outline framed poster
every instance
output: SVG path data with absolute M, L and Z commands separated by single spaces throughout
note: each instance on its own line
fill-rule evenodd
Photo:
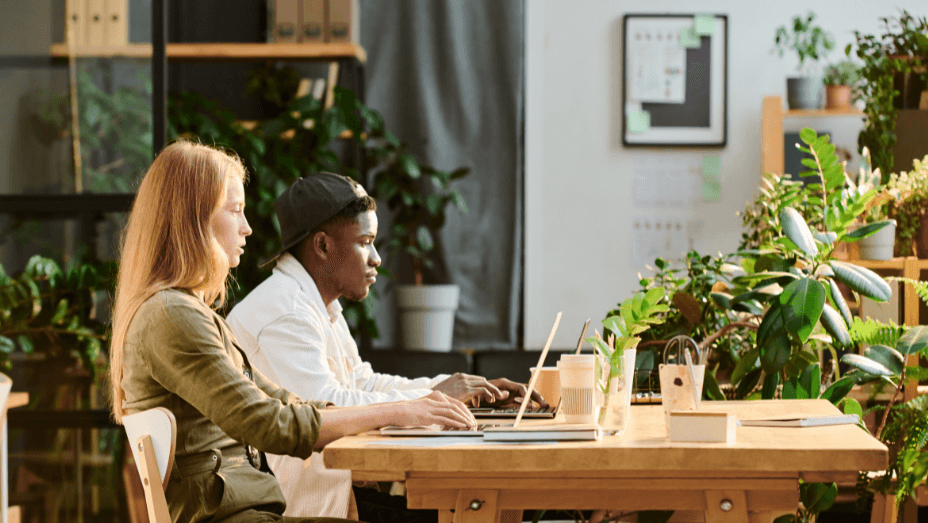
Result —
M 624 16 L 623 77 L 623 146 L 692 146 L 723 147 L 727 140 L 727 87 L 728 15 L 708 14 L 628 14 Z

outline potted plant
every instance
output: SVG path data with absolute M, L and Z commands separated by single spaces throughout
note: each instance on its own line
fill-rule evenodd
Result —
M 777 29 L 775 36 L 775 49 L 781 58 L 787 51 L 794 51 L 797 55 L 799 60 L 798 69 L 802 76 L 787 78 L 787 101 L 790 109 L 816 109 L 822 106 L 822 79 L 816 76 L 815 66 L 818 60 L 834 48 L 835 43 L 833 37 L 821 27 L 813 24 L 816 15 L 810 11 L 805 17 L 799 16 L 794 17 L 790 27 L 782 26 Z
M 928 20 L 911 16 L 907 11 L 902 10 L 898 18 L 887 17 L 882 19 L 884 29 L 881 35 L 868 35 L 855 31 L 856 54 L 862 61 L 860 72 L 863 81 L 859 87 L 858 94 L 865 103 L 865 127 L 858 136 L 858 143 L 861 148 L 867 146 L 873 155 L 873 164 L 883 172 L 883 183 L 887 182 L 894 167 L 893 149 L 896 142 L 895 128 L 898 109 L 909 107 L 918 107 L 918 98 L 924 86 L 919 89 L 914 83 L 925 81 L 924 65 L 928 60 Z M 850 56 L 853 44 L 846 46 L 845 52 Z
M 884 222 L 888 224 L 871 235 L 858 240 L 859 254 L 862 259 L 873 260 L 889 260 L 893 258 L 895 241 L 896 221 L 887 218 L 890 204 L 900 194 L 895 186 L 882 186 L 880 169 L 872 169 L 869 151 L 865 146 L 861 154 L 861 163 L 858 179 L 856 185 L 849 181 L 849 190 L 865 193 L 873 190 L 877 191 L 877 196 L 870 202 L 868 210 L 861 216 L 864 225 Z
M 895 203 L 893 210 L 893 215 L 897 222 L 895 255 L 900 256 L 910 256 L 914 253 L 920 259 L 928 259 L 928 156 L 921 160 L 914 160 L 912 170 L 908 172 L 893 173 L 888 184 L 899 199 Z
M 852 61 L 846 59 L 835 64 L 831 64 L 825 68 L 823 80 L 825 85 L 825 91 L 826 109 L 850 109 L 852 105 L 852 91 L 860 81 L 860 76 L 858 70 L 858 66 Z
M 431 259 L 435 248 L 434 233 L 442 228 L 445 222 L 445 208 L 452 202 L 460 212 L 466 212 L 466 206 L 459 192 L 450 187 L 451 183 L 467 175 L 470 169 L 461 168 L 448 172 L 421 163 L 411 154 L 408 144 L 400 142 L 387 133 L 379 135 L 375 128 L 372 138 L 377 141 L 368 149 L 377 165 L 381 166 L 374 176 L 373 193 L 378 199 L 385 200 L 393 218 L 386 245 L 387 250 L 393 254 L 407 256 L 411 264 L 413 284 L 397 285 L 397 304 L 400 311 L 400 343 L 404 349 L 450 351 L 452 346 L 454 318 L 460 295 L 460 287 L 454 284 L 424 284 L 424 270 L 434 265 Z

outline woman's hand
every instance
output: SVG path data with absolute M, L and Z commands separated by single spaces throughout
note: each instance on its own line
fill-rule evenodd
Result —
M 391 424 L 402 426 L 422 426 L 437 425 L 447 427 L 465 429 L 476 427 L 476 420 L 463 403 L 438 391 L 435 391 L 419 399 L 395 403 L 397 409 Z

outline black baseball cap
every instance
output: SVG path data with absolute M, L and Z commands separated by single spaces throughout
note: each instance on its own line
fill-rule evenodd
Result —
M 273 260 L 304 239 L 316 228 L 337 214 L 352 202 L 367 195 L 363 187 L 348 177 L 330 172 L 321 172 L 316 174 L 300 178 L 285 190 L 275 201 L 275 212 L 279 223 L 283 247 L 261 266 Z

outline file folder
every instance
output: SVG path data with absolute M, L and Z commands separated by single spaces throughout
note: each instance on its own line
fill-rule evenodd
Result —
M 325 12 L 326 8 L 326 4 L 325 0 L 302 0 L 300 19 L 300 41 L 307 43 L 321 43 L 325 41 L 326 33 L 326 17 Z
M 86 38 L 84 44 L 90 47 L 102 47 L 106 45 L 105 18 L 106 14 L 105 9 L 105 0 L 87 0 L 87 25 Z
M 360 43 L 359 3 L 358 0 L 327 0 L 328 4 L 327 41 L 331 42 L 348 43 Z
M 126 46 L 128 43 L 128 24 L 129 26 L 128 0 L 106 0 L 106 17 L 104 25 L 107 46 Z
M 297 30 L 300 19 L 299 11 L 300 9 L 300 0 L 275 0 L 272 19 L 271 41 L 279 43 L 296 43 L 298 40 Z

